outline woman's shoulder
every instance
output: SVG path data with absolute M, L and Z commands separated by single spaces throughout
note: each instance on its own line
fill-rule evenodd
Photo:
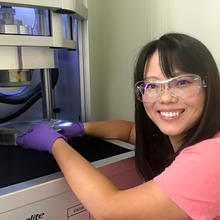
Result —
M 220 194 L 220 188 L 218 187 L 220 183 L 220 162 L 219 158 L 220 156 L 220 132 L 219 132 L 211 138 L 200 142 L 181 151 L 179 155 L 175 159 L 171 165 L 164 170 L 161 174 L 154 178 L 155 181 L 162 190 L 180 207 L 190 216 L 194 219 L 202 219 L 202 217 L 207 216 L 207 219 L 214 219 L 213 217 L 219 216 L 219 212 L 220 202 L 219 198 Z
M 215 167 L 220 166 L 220 159 L 219 161 L 220 153 L 220 132 L 218 132 L 211 138 L 204 140 L 182 150 L 179 155 L 178 155 L 174 161 L 174 164 L 178 163 L 180 164 L 184 163 L 184 168 L 186 163 L 190 165 L 190 169 L 194 167 L 196 170 L 196 168 L 201 169 L 207 169 L 211 170 Z M 218 174 L 216 175 L 220 176 L 220 172 L 218 169 Z
M 192 151 L 200 152 L 204 152 L 209 151 L 207 152 L 212 152 L 211 149 L 214 150 L 214 149 L 220 152 L 220 131 L 218 132 L 212 137 L 208 139 L 206 139 L 193 145 L 189 147 L 184 149 L 181 153 L 194 152 Z

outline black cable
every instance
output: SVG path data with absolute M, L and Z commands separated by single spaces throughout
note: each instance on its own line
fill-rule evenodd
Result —
M 41 83 L 40 83 L 31 90 L 23 94 L 24 93 L 17 95 L 14 96 L 0 95 L 0 103 L 11 104 L 22 104 L 26 102 L 29 99 L 36 93 L 41 90 Z M 52 87 L 54 87 L 57 82 L 59 73 L 57 69 L 52 69 Z
M 28 97 L 25 97 L 26 101 L 24 105 L 21 108 L 14 112 L 10 114 L 9 115 L 2 118 L 0 118 L 0 123 L 4 123 L 13 119 L 19 116 L 25 112 L 27 110 L 37 101 L 41 98 L 41 84 L 38 92 L 36 88 L 40 85 L 39 84 L 32 90 L 36 90 L 36 92 L 35 93 L 31 92 L 29 94 L 31 93 L 32 95 L 27 98 Z M 59 77 L 59 74 L 58 69 L 52 69 L 52 88 L 54 88 L 55 87 Z M 14 99 L 13 102 L 17 102 L 15 101 L 19 102 L 18 100 Z M 22 97 L 24 100 L 24 96 L 20 96 Z M 11 102 L 10 104 L 12 104 Z M 16 103 L 12 103 L 14 104 Z
M 12 96 L 2 95 L 0 95 L 0 101 L 1 103 L 10 104 L 20 104 L 24 103 L 33 96 L 33 95 L 41 90 L 41 84 L 39 83 L 36 87 L 29 91 L 24 94 Z
M 36 102 L 41 98 L 41 92 L 40 90 L 37 94 L 33 95 L 33 97 L 24 104 L 26 105 L 23 105 L 20 109 L 19 108 L 16 112 L 12 113 L 9 115 L 3 118 L 0 118 L 0 123 L 4 123 L 9 121 L 19 116 L 25 112 L 27 110 Z

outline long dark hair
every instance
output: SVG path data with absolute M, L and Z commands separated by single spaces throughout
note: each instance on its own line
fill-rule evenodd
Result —
M 144 46 L 139 55 L 135 70 L 134 83 L 143 79 L 145 66 L 155 51 L 158 49 L 161 68 L 167 78 L 172 77 L 173 70 L 176 68 L 184 72 L 197 74 L 204 80 L 207 86 L 205 89 L 205 93 L 206 99 L 202 115 L 197 124 L 186 133 L 181 146 L 177 152 L 175 153 L 167 135 L 163 134 L 147 115 L 144 108 L 143 103 L 136 99 L 135 100 L 135 114 L 136 136 L 136 146 L 135 159 L 137 168 L 140 174 L 146 181 L 151 179 L 163 171 L 183 149 L 203 140 L 210 138 L 218 131 L 220 130 L 220 80 L 217 66 L 210 52 L 201 42 L 194 38 L 184 34 L 175 33 L 171 33 L 162 36 L 157 40 L 151 42 Z

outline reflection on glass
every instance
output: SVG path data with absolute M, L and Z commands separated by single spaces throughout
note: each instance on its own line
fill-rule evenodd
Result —
M 28 35 L 49 36 L 51 35 L 49 20 L 49 11 L 44 9 L 18 7 L 0 6 L 0 34 L 15 34 Z
M 72 16 L 65 14 L 62 15 L 62 20 L 63 34 L 63 38 L 70 39 L 72 40 L 73 38 L 72 34 L 73 30 L 72 29 L 72 25 L 73 21 Z

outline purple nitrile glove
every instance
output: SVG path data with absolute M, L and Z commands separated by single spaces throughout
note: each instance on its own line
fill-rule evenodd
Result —
M 84 128 L 83 123 L 79 122 L 74 122 L 69 126 L 64 127 L 58 132 L 67 138 L 69 139 L 75 137 L 79 136 L 83 136 L 85 132 L 84 133 Z
M 52 146 L 56 139 L 58 138 L 62 138 L 65 140 L 67 140 L 67 138 L 62 135 L 58 133 L 52 128 L 49 125 L 45 124 L 39 124 L 31 128 L 30 127 L 27 131 L 20 134 L 18 136 L 16 140 L 17 144 L 24 147 L 24 148 L 28 148 L 37 150 L 42 151 L 47 151 L 50 153 L 52 153 Z

